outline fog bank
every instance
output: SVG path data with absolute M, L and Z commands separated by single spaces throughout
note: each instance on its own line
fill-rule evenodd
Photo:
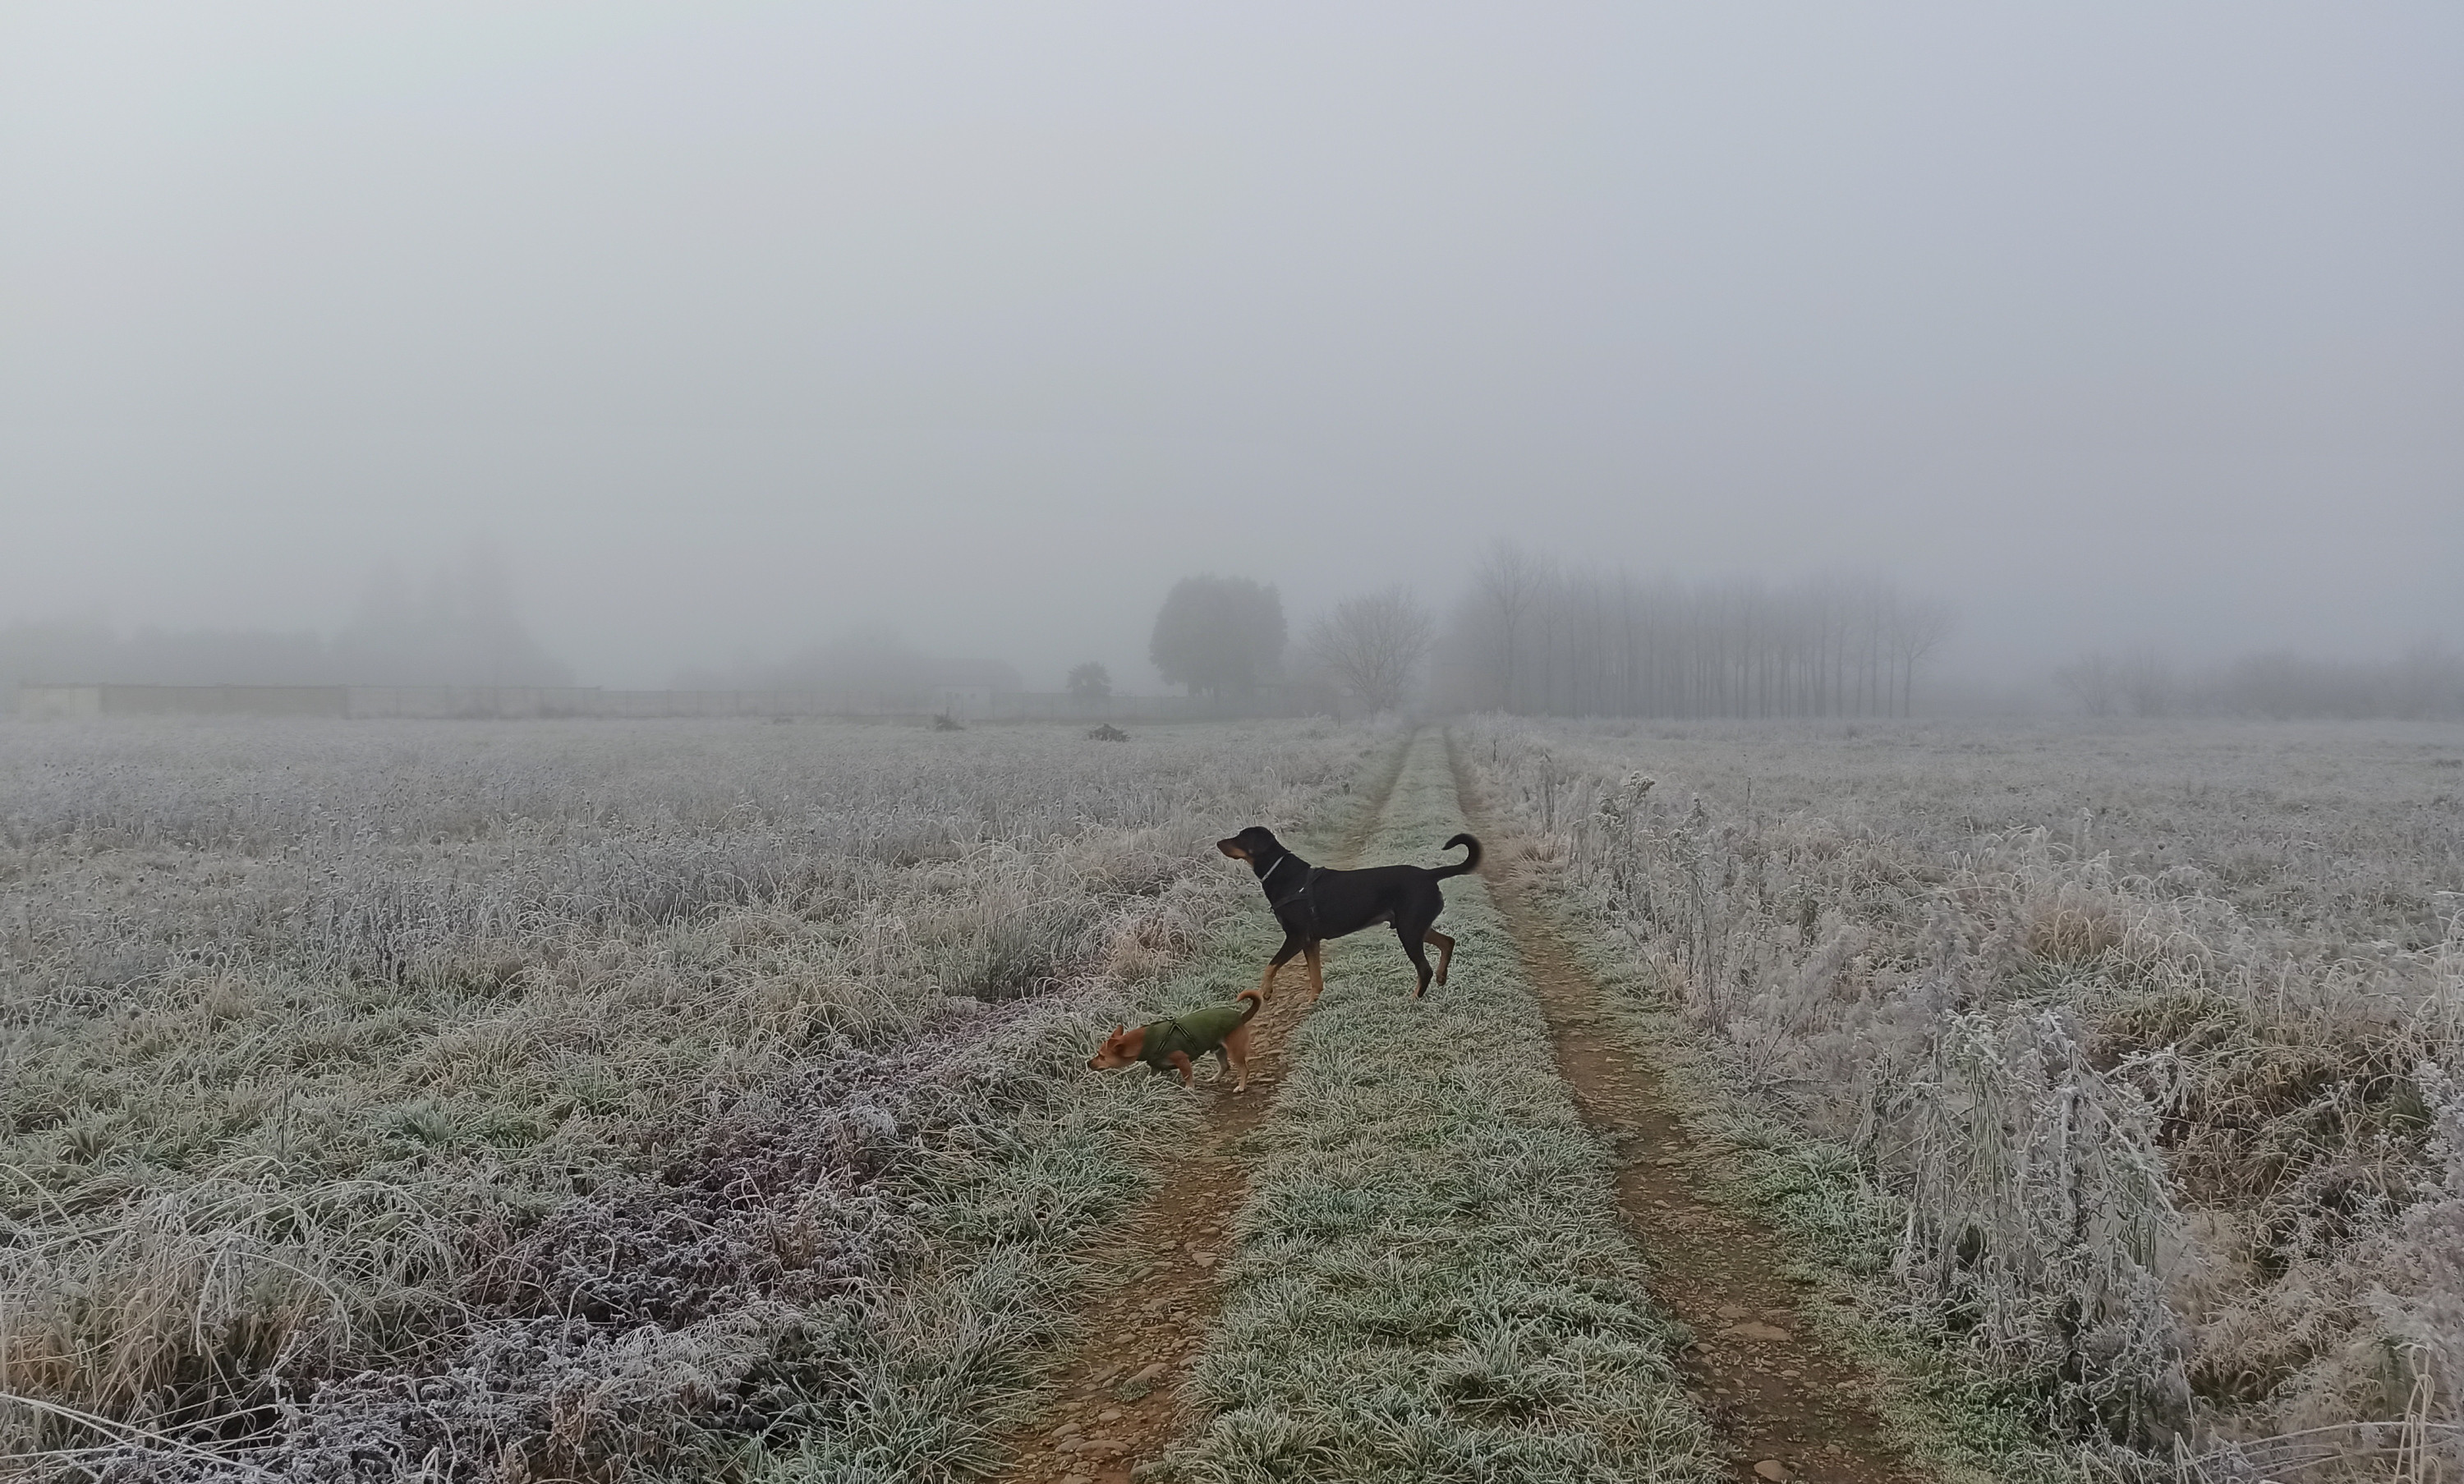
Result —
M 922 653 L 992 659 L 1045 690 L 1084 661 L 1154 687 L 1144 638 L 1175 581 L 1210 570 L 1278 585 L 1297 631 L 1344 598 L 1399 583 L 1447 602 L 1495 539 L 1682 584 L 1870 575 L 1957 611 L 1944 674 L 2043 676 L 2085 653 L 2159 646 L 2186 666 L 2266 649 L 2385 659 L 2427 634 L 2464 640 L 2463 13 L 2451 7 L 2104 6 L 2035 12 L 1907 5 L 1816 13 L 1573 5 L 1542 11 L 1408 7 L 947 11 L 916 7 L 12 7 L 0 28 L 0 619 L 341 634 L 380 560 L 422 573 L 483 539 L 501 555 L 539 646 L 589 683 L 660 686 L 689 666 L 775 666 L 854 630 L 888 626 Z

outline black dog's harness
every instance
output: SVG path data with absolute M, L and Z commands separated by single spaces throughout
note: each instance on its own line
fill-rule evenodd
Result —
M 1270 906 L 1279 916 L 1285 907 L 1300 902 L 1304 906 L 1309 930 L 1307 936 L 1315 936 L 1317 921 L 1313 901 L 1308 900 L 1310 889 L 1327 869 L 1321 866 L 1310 866 L 1306 874 L 1290 892 L 1279 900 L 1268 890 Z M 1281 856 L 1261 877 L 1262 887 L 1269 881 L 1282 864 L 1295 858 L 1287 854 Z

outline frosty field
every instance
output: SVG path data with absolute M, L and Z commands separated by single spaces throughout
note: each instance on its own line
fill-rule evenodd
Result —
M 1746 1151 L 1748 1181 L 1830 1269 L 1864 1273 L 1868 1304 L 1944 1359 L 1953 1388 L 2036 1420 L 2051 1437 L 2123 1447 L 2197 1476 L 2318 1478 L 2452 1467 L 2464 1422 L 2464 731 L 2449 726 L 1751 727 L 1490 723 L 1466 731 L 1460 751 L 1486 793 L 1529 829 L 1517 847 L 1549 884 L 1603 976 L 1621 983 L 1666 1058 L 1690 1064 L 1696 1117 Z
M 1116 746 L 1060 731 L 954 734 L 817 725 L 395 725 L 1 731 L 0 1387 L 0 1450 L 16 1474 L 512 1477 L 757 1467 L 763 1439 L 906 1476 L 901 1449 L 966 1459 L 970 1412 L 1044 1315 L 1032 1252 L 1075 1237 L 1123 1190 L 1125 1155 L 1174 1117 L 1144 1082 L 1087 1080 L 1083 1043 L 1243 887 L 1208 847 L 1225 818 L 1288 823 L 1345 784 L 1368 741 L 1320 726 L 1148 731 Z
M 0 1473 L 32 1479 L 823 1480 L 1471 1480 L 1966 1477 L 2414 1478 L 2455 1450 L 2464 1327 L 2464 732 L 2453 727 L 1591 725 L 1485 717 L 1410 731 L 1296 723 L 1145 730 L 1111 744 L 1069 731 L 709 722 L 0 727 Z M 1449 884 L 1454 981 L 1421 1003 L 1382 928 L 1340 944 L 1316 1004 L 1287 975 L 1267 1021 L 1248 1131 L 1210 1143 L 1229 1091 L 1084 1067 L 1104 1028 L 1249 987 L 1277 937 L 1253 883 L 1212 841 L 1265 821 L 1318 861 L 1420 862 L 1477 816 L 1492 878 Z M 1798 1281 L 1735 1334 L 1664 1298 L 1683 1212 L 1619 1193 L 1641 1163 L 1755 1221 Z M 1849 1471 L 1820 1417 L 1755 1413 L 1745 1392 L 1818 1350 L 1865 1375 L 1892 1431 Z M 1654 1062 L 1705 1156 L 1639 1145 L 1616 1099 L 1658 1099 L 1657 1080 L 1577 1082 L 1568 1035 Z M 1536 993 L 1529 910 L 1550 916 L 1603 1013 Z

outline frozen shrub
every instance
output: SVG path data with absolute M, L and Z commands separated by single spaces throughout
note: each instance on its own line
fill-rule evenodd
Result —
M 2061 1426 L 2143 1447 L 2168 1443 L 2187 1424 L 2189 1400 L 2176 1322 L 2166 1304 L 2162 1258 L 2181 1243 L 2144 1101 L 2126 1085 L 2108 1080 L 2086 1062 L 2067 1015 L 2047 1010 L 1997 1020 L 1980 1014 L 1954 1015 L 1940 1024 L 1930 1063 L 1903 1103 L 1907 1217 L 1894 1271 L 1932 1316 L 1989 1366 L 2027 1382 Z

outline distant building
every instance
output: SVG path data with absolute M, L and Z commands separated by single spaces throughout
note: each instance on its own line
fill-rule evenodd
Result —
M 210 716 L 347 717 L 350 713 L 346 687 L 267 686 L 20 685 L 16 691 L 16 715 L 28 719 L 63 719 L 126 716 Z
M 981 719 L 993 715 L 996 688 L 990 684 L 937 685 L 932 688 L 929 699 L 934 713 L 958 719 Z
M 21 718 L 50 720 L 99 716 L 101 687 L 35 685 L 20 683 L 15 689 L 13 712 Z

